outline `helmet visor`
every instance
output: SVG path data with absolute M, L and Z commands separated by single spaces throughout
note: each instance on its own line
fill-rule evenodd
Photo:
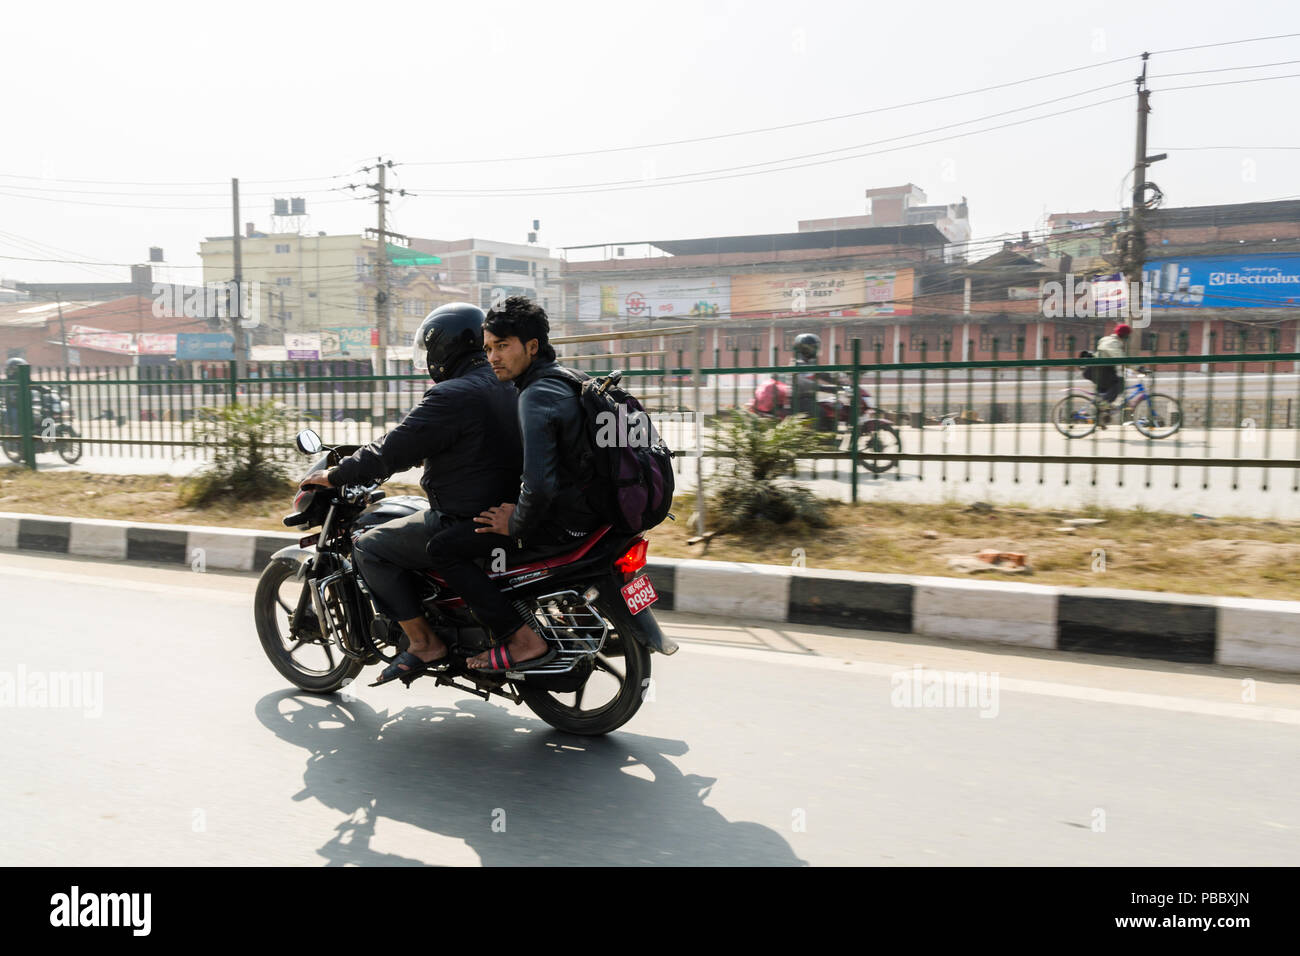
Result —
M 427 351 L 424 345 L 417 336 L 412 348 L 412 359 L 415 370 L 419 372 L 428 372 Z

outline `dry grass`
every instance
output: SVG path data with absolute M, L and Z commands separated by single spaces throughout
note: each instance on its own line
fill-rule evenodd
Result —
M 756 537 L 717 536 L 706 554 L 685 542 L 693 533 L 686 520 L 693 507 L 690 496 L 682 496 L 675 509 L 678 519 L 652 531 L 651 555 L 791 564 L 794 549 L 802 549 L 808 567 L 957 577 L 947 566 L 948 555 L 971 555 L 984 548 L 1027 553 L 1032 575 L 986 574 L 984 578 L 1029 580 L 1038 583 L 1300 600 L 1300 523 L 1238 519 L 1203 520 L 1155 512 L 1084 509 L 1078 512 L 1045 512 L 1000 507 L 986 515 L 957 504 L 837 504 L 830 507 L 830 529 L 777 529 Z M 186 508 L 178 499 L 179 479 L 165 477 L 43 473 L 6 469 L 0 472 L 0 511 L 280 530 L 295 489 L 286 482 L 283 494 L 224 508 Z M 1079 529 L 1072 536 L 1055 531 L 1065 517 L 1102 517 L 1106 523 Z M 1106 572 L 1093 572 L 1095 549 L 1105 550 Z M 389 485 L 389 494 L 423 494 L 416 486 Z

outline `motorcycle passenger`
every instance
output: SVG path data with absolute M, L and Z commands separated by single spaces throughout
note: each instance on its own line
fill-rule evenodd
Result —
M 0 401 L 3 405 L 3 424 L 0 429 L 5 434 L 17 435 L 19 426 L 18 409 L 18 397 L 19 389 L 17 385 L 19 374 L 19 367 L 30 365 L 26 360 L 20 357 L 15 356 L 8 359 L 5 364 L 4 377 L 7 384 L 0 388 Z
M 450 562 L 459 545 L 462 554 L 483 554 L 494 548 L 572 546 L 602 523 L 588 502 L 585 488 L 595 477 L 584 439 L 584 417 L 576 389 L 564 377 L 586 379 L 585 375 L 559 366 L 549 340 L 549 322 L 544 310 L 523 296 L 511 296 L 488 313 L 484 326 L 486 352 L 494 372 L 502 382 L 513 382 L 519 393 L 518 416 L 524 442 L 522 482 L 517 493 L 476 517 L 478 543 L 460 538 L 444 550 L 445 557 L 436 563 L 445 579 L 454 586 L 480 619 L 487 622 L 500 643 L 469 661 L 468 667 L 491 673 L 532 668 L 551 659 L 555 652 L 498 592 L 482 570 L 469 561 Z
M 444 530 L 462 525 L 472 534 L 472 517 L 516 491 L 523 457 L 514 389 L 496 379 L 483 351 L 483 311 L 472 304 L 460 302 L 440 306 L 425 317 L 414 336 L 413 357 L 417 370 L 427 370 L 434 383 L 394 430 L 360 449 L 331 470 L 312 473 L 301 484 L 331 487 L 382 480 L 424 462 L 421 484 L 429 499 L 430 509 L 385 523 L 362 534 L 353 545 L 357 566 L 382 612 L 397 620 L 411 643 L 382 673 L 377 684 L 444 667 L 449 649 L 433 630 L 421 607 L 419 581 L 412 570 L 436 566 L 427 547 Z

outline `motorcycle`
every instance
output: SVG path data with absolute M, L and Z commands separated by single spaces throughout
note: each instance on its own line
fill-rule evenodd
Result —
M 828 383 L 808 374 L 800 374 L 796 410 L 793 390 L 775 375 L 755 389 L 754 397 L 743 407 L 752 414 L 781 421 L 796 412 L 808 415 L 818 433 L 834 434 L 837 449 L 847 453 L 852 442 L 853 387 L 842 382 Z M 896 454 L 901 452 L 901 440 L 893 424 L 881 416 L 880 409 L 872 404 L 867 388 L 859 386 L 857 399 L 859 465 L 873 473 L 883 473 L 897 466 L 899 460 L 872 457 L 879 453 Z
M 36 385 L 37 393 L 33 401 L 33 419 L 39 431 L 37 453 L 42 452 L 42 446 L 57 443 L 57 452 L 66 463 L 75 464 L 83 454 L 82 443 L 78 440 L 81 436 L 68 422 L 74 415 L 71 405 L 57 390 L 49 386 Z M 21 442 L 15 438 L 3 441 L 3 453 L 12 461 L 19 464 L 22 460 Z M 6 405 L 3 412 L 4 432 L 11 434 L 18 433 L 17 410 Z
M 579 735 L 603 735 L 631 720 L 652 688 L 650 654 L 674 654 L 678 646 L 662 632 L 650 608 L 659 598 L 644 571 L 648 542 L 641 534 L 624 535 L 605 525 L 573 543 L 526 550 L 504 569 L 485 559 L 481 565 L 527 622 L 559 653 L 548 663 L 529 670 L 490 674 L 468 668 L 466 660 L 488 649 L 490 639 L 466 605 L 433 570 L 418 570 L 421 604 L 434 631 L 449 648 L 448 669 L 399 678 L 408 686 L 421 677 L 488 699 L 495 695 L 525 706 L 554 728 Z M 366 665 L 390 662 L 410 644 L 399 624 L 381 613 L 351 554 L 356 538 L 374 526 L 430 508 L 427 499 L 415 496 L 389 496 L 375 484 L 332 488 L 315 485 L 299 490 L 285 526 L 320 530 L 275 553 L 260 576 L 255 598 L 255 618 L 261 646 L 276 669 L 301 690 L 331 694 L 351 682 Z M 305 430 L 295 438 L 299 451 L 312 456 L 325 452 L 306 473 L 333 468 L 359 445 L 324 446 L 315 431 Z

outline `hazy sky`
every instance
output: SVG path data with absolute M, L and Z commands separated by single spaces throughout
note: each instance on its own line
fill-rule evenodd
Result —
M 549 246 L 795 230 L 798 219 L 861 214 L 864 188 L 914 182 L 936 203 L 968 198 L 976 238 L 1041 227 L 1046 212 L 1120 207 L 1134 150 L 1136 53 L 1300 32 L 1300 9 L 1275 2 L 920 3 L 916 4 L 697 2 L 635 5 L 613 3 L 159 4 L 8 4 L 0 76 L 5 91 L 0 161 L 0 256 L 0 276 L 15 280 L 127 280 L 127 269 L 20 261 L 14 257 L 143 262 L 151 245 L 163 246 L 169 265 L 196 267 L 199 239 L 230 232 L 229 177 L 240 176 L 244 219 L 268 228 L 272 196 L 306 196 L 310 215 L 303 232 L 355 233 L 375 222 L 374 205 L 336 187 L 372 180 L 355 170 L 380 154 L 400 164 L 390 182 L 421 194 L 395 201 L 392 228 L 417 236 L 524 241 L 531 219 L 542 220 L 541 242 Z M 1295 116 L 1300 77 L 1181 90 L 1169 88 L 1300 73 L 1300 36 L 1152 56 L 1151 149 L 1242 145 L 1251 149 L 1176 152 L 1150 171 L 1172 206 L 1300 197 L 1300 152 L 1258 148 L 1300 145 Z M 961 134 L 959 138 L 806 167 L 692 184 L 660 185 L 673 176 L 803 157 L 802 164 Z M 501 194 L 502 190 L 622 183 L 645 187 L 564 195 Z M 871 111 L 876 113 L 774 131 L 677 145 L 650 145 Z M 1091 65 L 1069 74 L 899 109 L 879 109 Z M 973 131 L 1115 98 L 1117 102 L 972 135 Z M 521 159 L 626 146 L 643 148 L 563 158 Z

